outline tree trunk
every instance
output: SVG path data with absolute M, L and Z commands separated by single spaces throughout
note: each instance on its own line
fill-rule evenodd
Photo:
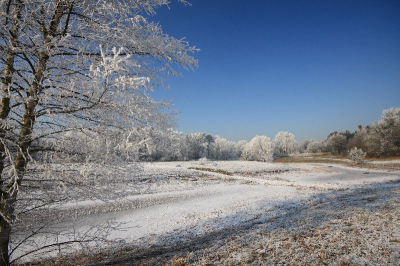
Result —
M 23 4 L 21 1 L 16 1 L 15 10 L 15 15 L 10 32 L 9 46 L 5 63 L 2 82 L 0 108 L 0 117 L 1 121 L 0 128 L 0 140 L 5 138 L 7 131 L 6 118 L 7 120 L 10 110 L 10 92 L 9 90 L 12 83 L 12 78 L 14 71 L 15 51 L 14 51 L 18 37 L 19 26 L 21 17 L 21 12 Z M 11 230 L 10 215 L 14 213 L 13 207 L 16 200 L 10 200 L 10 195 L 4 187 L 4 178 L 3 173 L 5 165 L 6 153 L 6 148 L 3 142 L 1 140 L 0 145 L 0 215 L 0 266 L 9 265 L 9 241 Z M 12 3 L 12 1 L 8 1 L 8 12 Z
M 33 128 L 35 120 L 35 110 L 38 102 L 34 100 L 30 100 L 25 105 L 25 111 L 18 143 L 20 151 L 17 154 L 14 166 L 15 170 L 12 175 L 6 189 L 2 192 L 2 196 L 0 206 L 1 210 L 0 229 L 0 247 L 1 251 L 0 266 L 9 265 L 9 249 L 8 251 L 11 230 L 12 228 L 12 223 L 14 219 L 14 208 L 17 197 L 19 186 L 21 185 L 22 179 L 25 173 L 27 164 L 28 162 L 29 150 L 32 140 L 31 135 L 32 137 Z
M 6 136 L 7 130 L 6 120 L 9 114 L 10 110 L 10 98 L 8 90 L 12 80 L 12 76 L 15 54 L 10 51 L 7 57 L 2 87 L 2 95 L 0 105 L 0 117 L 1 121 L 0 128 L 0 139 L 2 140 Z M 4 161 L 6 157 L 6 148 L 3 142 L 1 140 L 0 145 L 0 188 L 4 187 L 3 186 L 3 177 L 2 173 L 4 169 Z
M 9 45 L 6 58 L 2 81 L 0 108 L 0 117 L 1 121 L 0 128 L 0 139 L 4 139 L 6 135 L 7 131 L 6 124 L 5 122 L 8 117 L 10 110 L 10 87 L 12 83 L 12 79 L 14 71 L 14 63 L 16 54 L 14 50 L 16 47 L 17 40 L 19 35 L 19 31 L 21 18 L 21 11 L 24 4 L 19 0 L 15 4 L 15 16 L 11 24 L 10 30 Z M 3 175 L 5 154 L 6 148 L 3 142 L 0 142 L 0 199 L 3 188 L 3 184 L 4 180 Z M 11 9 L 12 1 L 10 0 L 7 6 L 8 14 L 11 14 Z M 6 19 L 6 24 L 8 24 L 8 19 Z
M 0 224 L 1 228 L 0 235 L 0 250 L 1 254 L 0 261 L 0 265 L 3 266 L 9 265 L 9 239 L 11 231 L 11 226 L 9 222 L 2 218 L 1 219 Z M 1 205 L 3 206 L 7 205 L 2 201 Z
M 39 100 L 40 95 L 43 89 L 42 84 L 44 77 L 44 73 L 47 67 L 47 63 L 50 57 L 48 50 L 48 45 L 56 35 L 56 32 L 61 20 L 63 13 L 67 6 L 67 1 L 59 0 L 54 11 L 54 15 L 51 20 L 48 29 L 43 27 L 43 49 L 38 56 L 38 61 L 35 70 L 34 79 L 31 88 L 27 94 L 27 100 L 25 103 L 25 109 L 22 121 L 18 142 L 18 149 L 14 165 L 14 171 L 5 190 L 1 189 L 1 196 L 0 209 L 1 213 L 0 220 L 0 252 L 2 257 L 0 259 L 0 266 L 4 266 L 9 265 L 10 261 L 9 252 L 9 245 L 10 235 L 14 218 L 14 209 L 17 198 L 19 186 L 20 186 L 27 167 L 29 154 L 29 149 L 32 142 L 32 136 L 36 115 L 35 110 Z M 7 109 L 2 104 L 2 109 Z M 41 23 L 45 26 L 45 20 Z

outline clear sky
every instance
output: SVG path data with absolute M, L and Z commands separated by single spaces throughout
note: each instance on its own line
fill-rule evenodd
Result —
M 157 91 L 155 98 L 173 99 L 175 109 L 181 113 L 178 117 L 178 130 L 185 133 L 204 132 L 237 141 L 242 139 L 249 140 L 256 135 L 266 135 L 272 139 L 280 130 L 293 133 L 298 141 L 309 138 L 323 140 L 333 131 L 355 130 L 358 125 L 367 125 L 380 118 L 382 110 L 392 107 L 400 107 L 400 0 L 357 1 L 247 0 L 189 0 L 193 6 L 185 6 L 173 0 L 169 8 L 161 8 L 152 19 L 159 22 L 166 33 L 177 38 L 184 38 L 202 50 L 194 56 L 199 60 L 199 68 L 194 71 L 182 71 L 183 77 L 171 78 L 167 82 L 173 89 Z

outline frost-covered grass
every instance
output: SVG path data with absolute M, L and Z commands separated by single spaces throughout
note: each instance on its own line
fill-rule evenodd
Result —
M 82 250 L 91 256 L 70 256 L 71 250 L 81 250 L 76 246 L 49 254 L 53 256 L 61 255 L 61 259 L 42 262 L 46 264 L 79 265 L 108 262 L 115 265 L 181 263 L 221 265 L 254 264 L 332 264 L 365 262 L 374 264 L 371 253 L 380 247 L 385 249 L 382 260 L 390 264 L 398 253 L 399 212 L 399 172 L 353 168 L 339 165 L 292 163 L 271 163 L 232 161 L 212 161 L 203 160 L 187 162 L 168 162 L 146 163 L 140 168 L 127 167 L 124 175 L 123 166 L 113 182 L 100 182 L 97 189 L 103 192 L 112 190 L 105 200 L 80 196 L 72 200 L 56 204 L 44 213 L 50 217 L 59 215 L 59 222 L 44 233 L 72 230 L 81 234 L 91 226 L 111 223 L 104 237 L 109 241 L 108 245 L 88 247 Z M 360 251 L 355 251 L 355 240 L 360 242 Z M 375 227 L 393 221 L 387 228 Z M 369 238 L 362 233 L 371 231 Z M 356 227 L 348 229 L 350 223 Z M 382 215 L 372 216 L 379 211 Z M 121 226 L 113 229 L 112 224 Z M 47 245 L 50 238 L 44 238 Z M 395 232 L 389 237 L 389 231 Z M 374 241 L 381 244 L 375 246 Z
M 201 249 L 176 255 L 182 261 L 195 265 L 338 265 L 398 265 L 400 254 L 400 183 L 396 182 L 380 186 L 370 187 L 349 192 L 332 193 L 309 202 L 301 207 L 274 217 L 255 223 L 248 227 L 241 228 L 233 234 L 218 239 Z M 144 262 L 158 263 L 163 259 L 159 257 L 150 259 Z M 163 257 L 170 263 L 174 262 Z

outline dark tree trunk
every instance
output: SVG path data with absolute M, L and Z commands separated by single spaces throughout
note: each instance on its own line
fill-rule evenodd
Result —
M 6 121 L 10 112 L 10 88 L 12 83 L 12 79 L 14 71 L 14 63 L 16 54 L 13 50 L 16 45 L 21 17 L 21 12 L 23 5 L 22 1 L 15 1 L 15 16 L 11 24 L 10 36 L 9 43 L 10 47 L 7 53 L 2 81 L 0 108 L 0 117 L 1 121 L 0 128 L 0 139 L 5 139 L 7 132 L 7 128 Z M 8 214 L 14 212 L 13 207 L 15 202 L 10 201 L 10 196 L 4 185 L 5 179 L 3 175 L 5 164 L 4 160 L 6 159 L 6 149 L 4 142 L 0 142 L 0 213 L 1 211 L 0 220 L 0 266 L 9 265 L 9 241 L 11 230 L 10 217 Z M 12 1 L 10 0 L 7 5 L 7 9 L 10 14 L 11 11 Z M 7 17 L 6 24 L 8 19 Z

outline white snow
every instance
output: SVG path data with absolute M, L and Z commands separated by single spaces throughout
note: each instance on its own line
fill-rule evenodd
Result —
M 278 215 L 282 210 L 280 206 L 289 206 L 298 204 L 315 195 L 335 190 L 350 190 L 373 184 L 399 179 L 399 172 L 386 172 L 320 164 L 281 164 L 240 161 L 194 161 L 190 162 L 168 162 L 146 163 L 142 174 L 128 183 L 121 183 L 117 191 L 120 196 L 108 201 L 96 200 L 83 200 L 55 205 L 53 209 L 68 212 L 82 208 L 91 209 L 87 213 L 83 212 L 78 215 L 74 215 L 47 229 L 45 233 L 34 237 L 36 244 L 48 245 L 53 241 L 70 240 L 83 235 L 98 225 L 108 225 L 103 235 L 115 245 L 116 241 L 125 244 L 129 243 L 136 246 L 161 245 L 183 236 L 198 235 L 242 224 L 266 215 Z M 24 252 L 34 249 L 34 246 L 25 245 L 13 255 L 17 257 Z M 67 250 L 61 250 L 62 254 L 80 249 L 77 245 Z M 54 257 L 60 250 L 56 249 L 45 255 Z M 43 254 L 29 256 L 27 259 L 40 258 Z M 51 237 L 55 232 L 58 237 Z M 115 228 L 110 225 L 120 225 Z

